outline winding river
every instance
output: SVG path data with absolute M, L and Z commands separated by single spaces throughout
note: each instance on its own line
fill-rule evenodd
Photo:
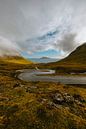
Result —
M 39 81 L 52 82 L 59 82 L 63 84 L 86 84 L 86 76 L 81 77 L 83 76 L 68 76 L 62 75 L 64 76 L 60 75 L 62 76 L 55 75 L 57 76 L 49 76 L 46 74 L 52 74 L 56 72 L 53 70 L 46 70 L 48 69 L 40 70 L 34 70 L 30 69 L 28 70 L 21 70 L 23 71 L 19 74 L 18 78 L 25 81 L 30 81 L 35 82 Z M 46 76 L 41 76 L 44 74 Z

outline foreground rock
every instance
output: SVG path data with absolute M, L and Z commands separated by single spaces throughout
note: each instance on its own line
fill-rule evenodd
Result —
M 73 106 L 74 108 L 74 105 L 81 106 L 79 107 L 84 107 L 84 104 L 85 100 L 78 94 L 70 95 L 72 94 L 66 93 L 62 93 L 58 91 L 57 92 L 50 94 L 50 99 L 41 98 L 43 99 L 41 99 L 41 103 L 47 105 L 47 107 L 51 109 L 51 108 L 55 107 L 59 108 L 64 107 L 69 107 Z

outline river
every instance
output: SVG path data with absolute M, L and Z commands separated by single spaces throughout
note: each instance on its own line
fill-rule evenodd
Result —
M 49 82 L 59 82 L 63 84 L 86 84 L 86 76 L 68 76 L 62 75 L 50 76 L 46 74 L 52 74 L 56 72 L 53 70 L 46 70 L 48 69 L 40 70 L 34 70 L 30 69 L 28 70 L 21 70 L 23 71 L 19 74 L 18 78 L 25 81 L 29 81 L 34 82 L 40 81 L 44 82 L 42 81 Z M 41 76 L 44 74 L 46 76 Z

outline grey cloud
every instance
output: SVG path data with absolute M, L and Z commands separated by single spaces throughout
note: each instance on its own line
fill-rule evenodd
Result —
M 55 44 L 54 42 L 54 47 L 60 50 L 63 50 L 65 52 L 71 52 L 77 45 L 76 41 L 75 37 L 76 39 L 76 34 L 68 33 L 66 34 L 65 34 L 61 40 L 58 40 Z
M 64 52 L 68 52 L 75 48 L 77 43 L 77 46 L 79 42 L 84 42 L 86 39 L 85 32 L 86 34 L 86 13 L 85 15 L 86 9 L 86 0 L 0 0 L 0 36 L 8 39 L 15 47 L 12 47 L 16 50 L 22 49 L 19 51 L 35 52 L 35 51 L 51 49 L 51 48 L 58 49 L 58 48 L 63 50 Z M 56 28 L 58 28 L 59 25 L 59 31 L 60 31 L 57 37 L 51 42 L 51 39 L 50 42 L 48 38 L 45 43 L 39 41 L 35 42 L 31 41 L 26 42 L 27 39 L 33 39 L 39 37 L 46 34 Z M 10 43 L 6 42 L 5 45 L 7 50 L 11 50 L 13 48 L 8 45 Z M 4 50 L 4 46 L 2 44 L 2 42 L 0 42 L 0 46 L 3 46 L 3 49 L 1 50 Z M 56 44 L 55 44 L 58 40 L 60 42 Z M 75 42 L 74 38 L 76 39 L 76 44 Z M 55 45 L 59 47 L 54 47 Z M 68 35 L 68 36 L 66 35 L 67 33 Z M 76 38 L 75 36 L 76 33 Z M 16 41 L 16 45 L 15 43 Z

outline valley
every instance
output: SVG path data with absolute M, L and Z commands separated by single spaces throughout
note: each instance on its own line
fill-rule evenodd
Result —
M 66 74 L 69 76 L 70 71 L 79 73 L 79 71 L 81 72 L 85 72 L 86 65 L 82 63 L 82 65 L 80 62 L 80 65 L 75 62 L 72 66 L 69 62 L 69 65 L 67 62 L 63 63 L 63 60 L 62 62 L 45 64 L 35 64 L 30 61 L 26 61 L 23 57 L 21 62 L 17 56 L 14 60 L 14 57 L 4 59 L 0 59 L 0 115 L 0 128 L 3 129 L 50 129 L 54 128 L 65 129 L 85 129 L 86 125 L 86 82 L 84 85 L 80 84 L 73 85 L 73 84 L 66 85 L 58 81 L 59 82 L 45 81 L 47 80 L 28 81 L 22 80 L 18 78 L 18 75 L 20 75 L 21 71 L 25 69 L 26 69 L 27 72 L 29 68 L 31 72 L 32 71 L 35 70 L 33 71 L 38 72 L 34 69 L 37 67 L 41 69 L 45 73 L 49 74 L 47 68 L 49 69 L 56 70 L 58 69 L 60 78 Z M 79 82 L 81 78 L 85 78 L 84 77 L 80 77 L 80 79 L 76 81 Z M 48 75 L 55 77 L 53 75 Z M 39 75 L 36 77 L 39 78 Z M 73 78 L 76 80 L 76 77 Z M 74 76 L 76 75 L 72 75 L 70 76 Z M 27 79 L 29 76 L 28 74 Z M 43 69 L 46 68 L 45 70 Z

